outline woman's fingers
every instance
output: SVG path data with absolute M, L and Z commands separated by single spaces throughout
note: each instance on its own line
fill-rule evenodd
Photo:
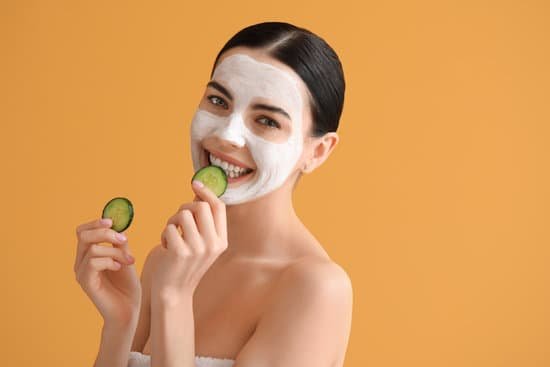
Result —
M 112 221 L 109 217 L 105 219 L 96 219 L 92 221 L 86 223 L 80 224 L 80 225 L 76 227 L 76 234 L 77 236 L 84 230 L 99 228 L 105 227 L 108 228 L 112 225 Z
M 78 282 L 85 290 L 88 288 L 92 281 L 99 272 L 106 270 L 118 271 L 122 268 L 121 264 L 111 258 L 106 257 L 102 258 L 98 257 L 89 259 L 84 265 L 77 270 L 76 277 Z
M 193 214 L 190 210 L 184 209 L 179 211 L 167 220 L 167 225 L 172 224 L 176 227 L 176 231 L 178 226 L 181 228 L 182 233 L 181 237 L 188 243 L 194 243 L 200 239 L 199 231 L 196 224 Z
M 227 236 L 225 204 L 209 189 L 204 186 L 197 185 L 195 180 L 192 185 L 196 195 L 194 202 L 183 204 L 173 216 L 168 219 L 166 227 L 161 235 L 161 245 L 167 249 L 170 248 L 168 233 L 173 237 L 172 245 L 178 245 L 193 246 L 189 248 L 192 251 L 204 252 L 205 248 L 198 247 L 211 246 L 221 243 L 225 243 Z M 179 234 L 178 227 L 182 230 Z M 174 226 L 172 229 L 170 225 Z
M 103 242 L 108 242 L 120 247 L 127 243 L 127 239 L 124 239 L 122 235 L 107 227 L 107 225 L 97 227 L 92 224 L 81 228 L 77 232 L 77 236 L 78 240 L 77 245 L 77 254 L 75 260 L 74 269 L 75 271 L 91 245 Z
M 203 201 L 194 202 L 183 204 L 178 210 L 188 210 L 192 212 L 199 232 L 205 239 L 208 243 L 216 239 L 211 236 L 217 235 L 217 230 L 215 226 L 213 215 L 209 204 Z
M 117 265 L 123 264 L 130 265 L 134 263 L 133 259 L 128 258 L 126 253 L 120 249 L 96 244 L 92 244 L 77 267 L 76 271 L 77 277 L 82 280 L 82 277 L 88 279 L 92 274 L 106 269 L 113 270 L 118 270 L 122 267 Z
M 96 229 L 86 230 L 80 233 L 80 240 L 84 243 L 93 243 L 106 242 L 118 244 L 124 244 L 127 240 L 126 236 L 122 233 L 119 233 L 109 228 L 100 228 Z
M 195 180 L 192 185 L 193 190 L 198 198 L 209 204 L 212 213 L 217 234 L 223 239 L 227 239 L 226 211 L 225 203 L 224 203 L 209 189 L 200 182 Z
M 130 255 L 121 249 L 112 247 L 99 245 L 97 244 L 92 244 L 86 254 L 84 258 L 105 257 L 110 257 L 122 263 L 129 265 L 134 263 L 133 258 L 130 258 Z
M 188 250 L 186 244 L 180 234 L 175 223 L 169 223 L 163 231 L 162 236 L 162 240 L 163 246 L 169 250 L 176 251 L 182 251 L 182 253 L 186 253 Z

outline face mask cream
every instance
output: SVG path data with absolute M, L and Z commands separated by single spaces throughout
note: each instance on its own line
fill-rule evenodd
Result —
M 266 194 L 280 187 L 289 176 L 302 152 L 303 146 L 302 123 L 302 99 L 296 77 L 283 70 L 268 63 L 260 62 L 245 54 L 234 54 L 222 60 L 215 70 L 211 79 L 223 85 L 233 96 L 231 115 L 223 116 L 198 108 L 192 120 L 191 127 L 191 146 L 192 158 L 195 171 L 201 168 L 200 157 L 203 148 L 201 143 L 203 139 L 213 135 L 226 140 L 239 147 L 247 146 L 256 164 L 256 170 L 250 174 L 254 176 L 236 187 L 229 186 L 220 199 L 228 205 L 250 201 Z M 248 127 L 249 123 L 245 122 L 245 112 L 257 98 L 265 99 L 271 104 L 282 108 L 287 111 L 292 122 L 290 135 L 282 141 L 274 142 L 261 136 Z M 259 123 L 252 120 L 252 124 Z

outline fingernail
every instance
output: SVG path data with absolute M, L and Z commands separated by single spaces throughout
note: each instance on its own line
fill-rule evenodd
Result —
M 204 185 L 201 181 L 195 180 L 193 180 L 192 185 L 197 188 L 202 188 Z
M 118 240 L 122 241 L 126 241 L 127 239 L 125 235 L 121 233 L 116 233 L 115 236 Z
M 103 218 L 103 220 L 102 218 L 100 222 L 101 224 L 102 225 L 110 225 L 112 224 L 112 220 L 109 218 Z
M 133 263 L 135 259 L 131 255 L 127 254 L 126 253 L 126 258 L 129 262 Z

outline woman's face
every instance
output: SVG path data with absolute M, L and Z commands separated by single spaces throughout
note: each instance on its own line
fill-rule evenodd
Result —
M 191 151 L 195 171 L 209 164 L 217 165 L 223 168 L 228 176 L 229 182 L 227 191 L 219 198 L 229 205 L 250 201 L 262 196 L 280 187 L 299 168 L 304 147 L 305 132 L 309 130 L 311 123 L 307 89 L 304 83 L 292 69 L 259 51 L 241 47 L 236 47 L 225 52 L 220 58 L 192 121 L 191 128 Z

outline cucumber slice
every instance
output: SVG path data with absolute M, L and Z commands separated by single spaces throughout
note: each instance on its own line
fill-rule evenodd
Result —
M 208 165 L 198 170 L 193 176 L 192 181 L 197 180 L 201 182 L 215 193 L 217 197 L 220 197 L 226 190 L 228 183 L 227 176 L 224 170 L 220 167 L 213 165 Z
M 115 197 L 108 202 L 105 206 L 102 213 L 102 218 L 112 218 L 112 224 L 111 228 L 117 232 L 121 232 L 128 228 L 133 220 L 134 212 L 132 203 L 127 198 L 123 197 Z

